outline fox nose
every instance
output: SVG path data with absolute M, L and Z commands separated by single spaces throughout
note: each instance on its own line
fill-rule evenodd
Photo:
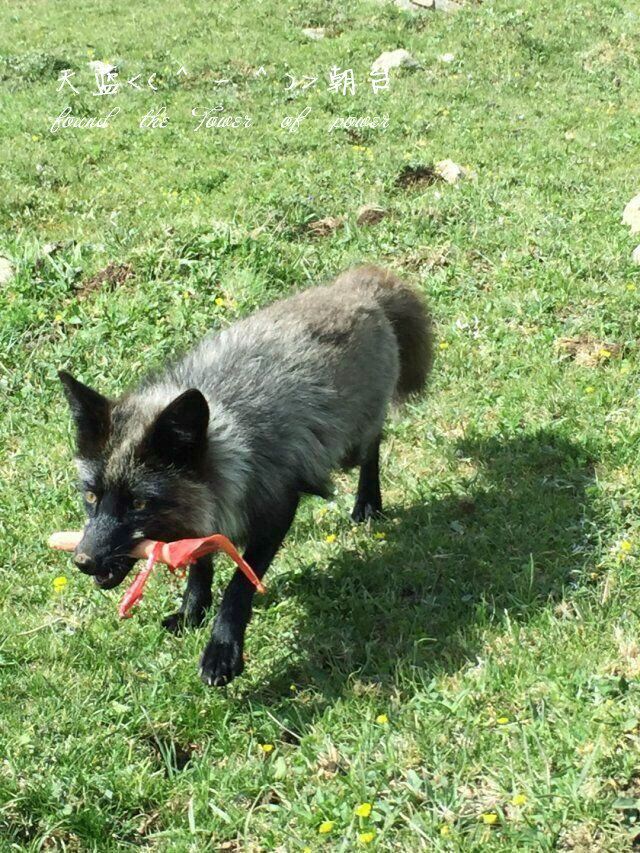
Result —
M 74 561 L 78 568 L 83 572 L 87 574 L 95 574 L 97 566 L 95 559 L 84 552 L 75 553 Z

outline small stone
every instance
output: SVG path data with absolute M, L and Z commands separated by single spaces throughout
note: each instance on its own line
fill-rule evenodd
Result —
M 13 267 L 11 263 L 8 259 L 4 257 L 0 257 L 0 285 L 6 284 L 13 278 L 14 272 Z
M 63 247 L 63 243 L 59 241 L 55 242 L 50 242 L 43 245 L 42 252 L 45 255 L 52 255 L 59 251 Z
M 466 173 L 465 169 L 449 159 L 445 159 L 436 163 L 434 167 L 436 174 L 446 182 L 450 184 L 456 184 Z
M 405 11 L 416 12 L 422 10 L 433 8 L 435 0 L 394 0 L 395 5 Z
M 461 5 L 451 0 L 394 0 L 394 5 L 402 10 L 416 13 L 435 10 L 447 13 L 452 13 L 462 9 Z
M 632 254 L 632 259 L 635 264 L 640 265 L 640 245 L 634 249 L 634 250 Z
M 325 28 L 317 27 L 311 27 L 307 28 L 303 28 L 302 31 L 305 36 L 312 40 L 320 40 L 324 38 L 326 34 Z
M 640 194 L 629 201 L 624 209 L 622 219 L 623 223 L 629 226 L 631 230 L 631 235 L 640 232 Z
M 376 224 L 382 220 L 386 215 L 387 211 L 383 208 L 374 204 L 365 204 L 358 209 L 356 221 L 358 225 L 371 225 Z
M 405 48 L 396 50 L 383 52 L 373 63 L 371 67 L 372 72 L 388 71 L 393 68 L 404 67 L 416 67 L 418 63 Z
M 456 56 L 452 53 L 446 53 L 439 56 L 439 60 L 444 63 L 450 63 L 454 61 Z

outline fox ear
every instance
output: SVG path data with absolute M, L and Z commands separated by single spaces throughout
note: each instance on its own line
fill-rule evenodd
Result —
M 64 387 L 64 391 L 69 404 L 76 427 L 77 437 L 77 446 L 80 457 L 91 458 L 97 456 L 103 449 L 110 431 L 111 411 L 112 405 L 110 400 L 76 379 L 65 371 L 59 371 L 58 375 Z
M 189 389 L 172 401 L 157 417 L 149 429 L 143 446 L 144 452 L 149 453 L 163 461 L 185 467 L 198 467 L 205 449 L 209 419 L 209 406 L 204 396 L 198 389 Z

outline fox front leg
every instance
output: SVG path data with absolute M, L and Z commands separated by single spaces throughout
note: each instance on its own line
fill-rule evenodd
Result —
M 200 664 L 201 679 L 207 686 L 225 686 L 244 670 L 243 654 L 245 633 L 252 614 L 252 602 L 256 587 L 237 569 L 225 591 L 215 622 L 211 638 L 203 653 Z M 263 577 L 281 545 L 295 516 L 299 498 L 297 494 L 281 506 L 272 508 L 259 520 L 253 520 L 244 557 L 259 578 Z
M 213 577 L 213 561 L 211 555 L 205 555 L 189 567 L 188 578 L 180 609 L 163 620 L 162 625 L 172 633 L 178 634 L 186 627 L 196 627 L 202 624 L 207 611 L 211 605 L 212 599 L 211 589 Z

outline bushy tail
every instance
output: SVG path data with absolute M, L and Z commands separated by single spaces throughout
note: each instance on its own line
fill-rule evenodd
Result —
M 424 301 L 416 291 L 389 271 L 372 265 L 368 265 L 348 270 L 340 275 L 335 283 L 353 288 L 362 288 L 373 294 L 380 305 L 392 326 L 397 340 L 400 358 L 400 373 L 395 396 L 399 402 L 423 390 L 433 362 L 433 336 L 431 320 Z

